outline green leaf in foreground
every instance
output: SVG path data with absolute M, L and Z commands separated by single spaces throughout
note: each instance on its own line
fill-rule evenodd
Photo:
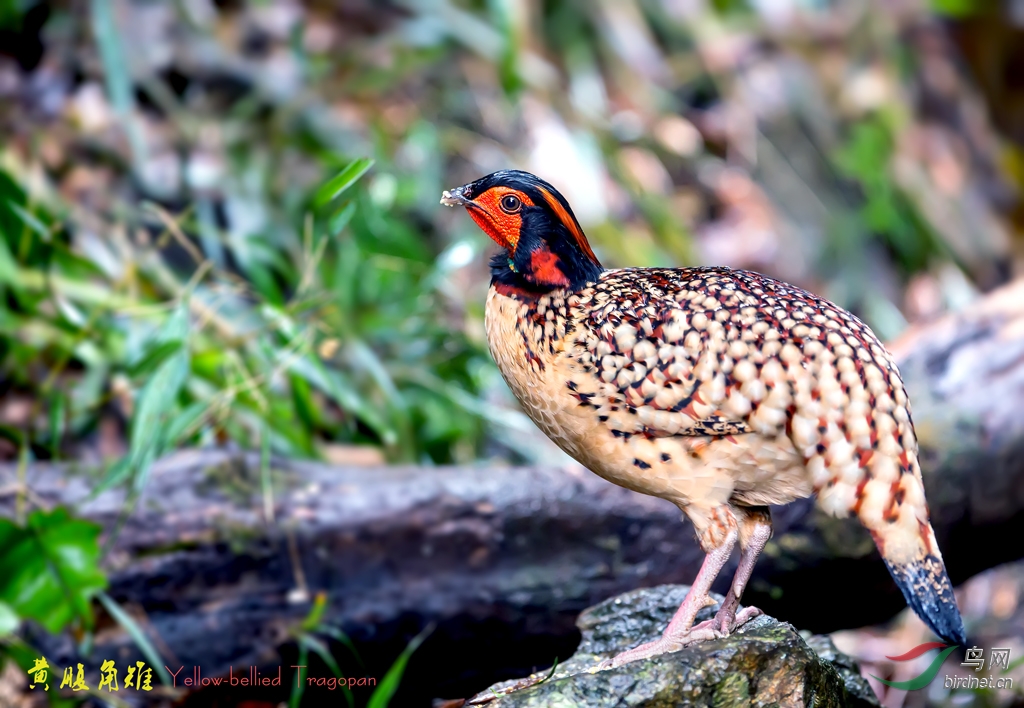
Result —
M 289 708 L 299 708 L 307 683 L 298 679 L 292 687 L 289 702 Z M 308 660 L 309 650 L 307 644 L 299 642 L 299 653 L 297 666 L 304 666 L 308 665 Z
M 341 172 L 329 180 L 316 191 L 313 200 L 314 206 L 320 207 L 334 200 L 350 187 L 372 167 L 375 161 L 369 158 L 359 158 L 348 164 Z
M 366 708 L 387 708 L 399 686 L 407 664 L 411 656 L 433 630 L 435 625 L 430 624 L 419 634 L 411 640 L 409 644 L 387 672 L 371 696 Z
M 97 540 L 101 530 L 98 525 L 72 518 L 65 509 L 59 508 L 51 512 L 36 511 L 30 515 L 24 528 L 6 519 L 0 519 L 0 600 L 22 617 L 38 620 L 49 632 L 58 632 L 78 617 L 86 627 L 91 627 L 93 620 L 90 601 L 106 584 L 106 578 L 98 566 L 99 550 Z
M 9 635 L 17 629 L 20 623 L 20 618 L 10 605 L 4 602 L 0 602 L 0 638 Z

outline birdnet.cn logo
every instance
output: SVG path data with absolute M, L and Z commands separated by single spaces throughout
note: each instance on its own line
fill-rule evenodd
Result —
M 987 665 L 989 676 L 944 676 L 943 687 L 951 689 L 1005 688 L 1009 689 L 1013 687 L 1013 678 L 1006 676 L 996 676 L 993 671 L 1000 668 L 1003 674 L 1009 670 L 1010 662 L 1010 649 L 1006 647 L 990 649 Z M 929 666 L 917 677 L 904 681 L 891 681 L 872 675 L 875 679 L 888 686 L 908 691 L 920 689 L 930 684 L 936 677 L 944 661 L 958 647 L 940 642 L 930 642 L 922 644 L 899 656 L 886 656 L 893 661 L 910 661 L 933 649 L 942 649 Z M 965 661 L 961 662 L 961 666 L 973 668 L 976 673 L 982 671 L 986 663 L 982 649 L 975 646 L 966 650 Z

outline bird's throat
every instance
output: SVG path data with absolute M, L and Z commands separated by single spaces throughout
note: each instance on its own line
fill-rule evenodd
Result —
M 491 260 L 492 284 L 498 292 L 521 299 L 534 299 L 555 291 L 574 291 L 582 289 L 597 280 L 603 269 L 586 259 L 566 258 L 541 245 L 529 251 L 518 249 L 510 257 L 508 253 L 499 253 Z

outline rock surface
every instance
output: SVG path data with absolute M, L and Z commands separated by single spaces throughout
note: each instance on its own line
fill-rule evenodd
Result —
M 658 637 L 689 589 L 683 585 L 665 585 L 654 588 L 637 590 L 610 599 L 584 611 L 577 621 L 584 638 L 574 656 L 563 664 L 523 679 L 500 683 L 466 701 L 467 706 L 485 705 L 489 708 L 569 708 L 701 706 L 724 708 L 744 706 L 776 706 L 855 707 L 879 706 L 877 699 L 853 660 L 838 652 L 827 636 L 803 636 L 790 625 L 767 616 L 756 617 L 727 638 L 688 646 L 677 652 L 599 672 L 595 666 L 616 653 Z M 711 607 L 698 614 L 698 622 L 711 617 L 718 607 Z

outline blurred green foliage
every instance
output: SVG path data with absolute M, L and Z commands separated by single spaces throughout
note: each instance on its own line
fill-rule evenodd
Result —
M 854 123 L 847 142 L 833 155 L 834 164 L 842 175 L 858 184 L 863 193 L 863 202 L 859 209 L 860 220 L 869 232 L 881 239 L 894 255 L 896 262 L 907 275 L 924 271 L 933 259 L 947 255 L 917 211 L 894 182 L 889 172 L 889 167 L 894 151 L 893 133 L 881 119 L 873 119 Z
M 21 29 L 23 17 L 29 8 L 36 4 L 34 0 L 0 0 L 0 29 L 16 31 Z
M 362 192 L 336 206 L 335 199 L 369 167 L 356 162 L 296 207 L 295 241 L 254 240 L 231 245 L 228 252 L 241 274 L 221 270 L 200 254 L 191 268 L 175 269 L 164 259 L 161 246 L 188 228 L 200 228 L 195 219 L 180 225 L 156 206 L 137 215 L 143 227 L 165 226 L 143 243 L 121 243 L 131 250 L 132 270 L 114 274 L 99 267 L 102 245 L 90 260 L 70 248 L 65 227 L 48 209 L 30 203 L 24 191 L 6 174 L 0 173 L 0 353 L 0 376 L 32 399 L 35 410 L 24 431 L 2 426 L 0 432 L 16 445 L 27 444 L 38 457 L 51 454 L 65 437 L 80 438 L 95 431 L 99 416 L 118 394 L 130 413 L 128 454 L 112 472 L 111 482 L 143 474 L 155 457 L 181 444 L 211 442 L 220 434 L 250 447 L 258 444 L 260 431 L 269 430 L 275 452 L 315 457 L 318 439 L 382 445 L 396 459 L 452 460 L 452 446 L 481 436 L 480 416 L 450 401 L 453 387 L 473 395 L 484 355 L 438 317 L 437 275 L 446 267 L 392 207 L 399 198 L 397 182 L 378 186 L 377 197 Z
M 269 454 L 351 460 L 339 445 L 369 446 L 393 462 L 469 462 L 483 457 L 534 458 L 529 423 L 515 410 L 484 347 L 480 325 L 490 243 L 467 222 L 439 214 L 439 192 L 494 167 L 528 166 L 567 189 L 605 265 L 693 265 L 707 258 L 788 277 L 857 310 L 885 338 L 904 327 L 902 290 L 914 278 L 935 280 L 947 265 L 968 282 L 1000 257 L 990 204 L 970 184 L 982 148 L 957 120 L 918 119 L 926 88 L 916 55 L 897 24 L 914 21 L 911 9 L 897 19 L 869 4 L 793 3 L 791 9 L 837 22 L 766 21 L 767 4 L 720 0 L 705 4 L 650 0 L 398 0 L 394 3 L 304 4 L 246 3 L 114 3 L 95 1 L 55 6 L 46 30 L 51 72 L 0 109 L 6 132 L 0 156 L 0 455 L 20 459 L 101 459 L 106 468 L 96 490 L 125 484 L 129 512 L 157 458 L 180 446 L 228 445 L 260 451 L 265 516 L 273 519 Z M 0 637 L 30 617 L 52 630 L 93 625 L 89 602 L 103 587 L 95 529 L 60 512 L 23 514 L 24 523 L 0 522 Z M 315 602 L 309 620 L 292 634 L 303 658 L 316 653 L 337 673 L 321 636 L 344 639 L 318 622 Z M 0 30 L 19 31 L 32 0 L 0 0 Z M 152 658 L 156 653 L 128 614 L 102 593 L 99 600 Z M 374 694 L 374 705 L 386 705 L 417 642 L 412 643 Z M 982 12 L 987 4 L 970 0 L 932 0 L 932 10 L 952 17 Z M 953 188 L 934 185 L 937 159 L 922 143 L 953 154 Z M 41 108 L 53 93 L 64 101 L 59 110 Z M 47 615 L 26 588 L 51 601 Z M 947 74 L 945 97 L 958 101 Z
M 454 161 L 473 162 L 481 151 L 511 153 L 522 129 L 541 137 L 564 129 L 556 147 L 582 162 L 577 172 L 599 187 L 609 180 L 623 205 L 597 207 L 605 221 L 589 229 L 608 265 L 679 265 L 700 260 L 693 227 L 730 205 L 716 174 L 731 163 L 744 166 L 738 136 L 698 130 L 680 114 L 713 125 L 715 108 L 741 94 L 750 78 L 707 67 L 698 48 L 728 36 L 731 15 L 740 29 L 757 20 L 750 7 L 735 2 L 683 24 L 663 2 L 625 2 L 619 5 L 491 0 L 466 5 L 409 0 L 373 19 L 388 29 L 323 49 L 309 43 L 310 28 L 326 16 L 313 14 L 276 37 L 268 26 L 252 35 L 255 49 L 219 30 L 220 15 L 202 17 L 183 6 L 164 9 L 188 52 L 220 47 L 200 68 L 147 71 L 148 47 L 125 31 L 124 9 L 99 1 L 82 10 L 59 10 L 49 25 L 51 45 L 70 38 L 76 23 L 88 23 L 91 42 L 82 50 L 109 114 L 72 113 L 63 165 L 48 170 L 49 187 L 25 193 L 26 172 L 0 171 L 0 395 L 24 397 L 32 410 L 17 423 L 0 423 L 10 448 L 40 458 L 72 454 L 119 436 L 124 454 L 105 479 L 141 487 L 151 461 L 177 446 L 228 443 L 294 456 L 326 457 L 340 444 L 373 446 L 392 461 L 465 462 L 496 452 L 516 460 L 532 453 L 507 431 L 530 428 L 510 406 L 478 331 L 483 289 L 458 271 L 486 255 L 483 238 L 464 223 L 451 236 L 440 234 L 437 198 Z M 895 335 L 903 322 L 895 305 L 856 285 L 870 269 L 866 247 L 882 243 L 905 280 L 951 258 L 920 205 L 895 178 L 890 165 L 906 127 L 883 118 L 906 108 L 855 111 L 852 118 L 809 112 L 810 97 L 794 94 L 789 116 L 764 120 L 760 141 L 771 145 L 771 124 L 791 130 L 830 120 L 839 130 L 815 152 L 787 154 L 800 185 L 772 194 L 782 215 L 802 207 L 801 189 L 834 206 L 838 229 L 820 216 L 795 227 L 822 235 L 801 257 L 822 273 L 841 273 L 828 295 L 863 312 L 885 337 Z M 867 17 L 851 39 L 851 72 L 870 65 L 872 43 L 887 41 Z M 80 167 L 110 189 L 72 198 L 58 183 Z M 250 27 L 263 10 L 245 5 L 223 11 L 224 21 Z M 74 132 L 102 118 L 122 141 Z M 830 169 L 846 182 L 815 182 L 815 173 Z M 766 172 L 764 188 L 770 193 L 778 170 Z M 28 6 L 6 4 L 14 15 Z

